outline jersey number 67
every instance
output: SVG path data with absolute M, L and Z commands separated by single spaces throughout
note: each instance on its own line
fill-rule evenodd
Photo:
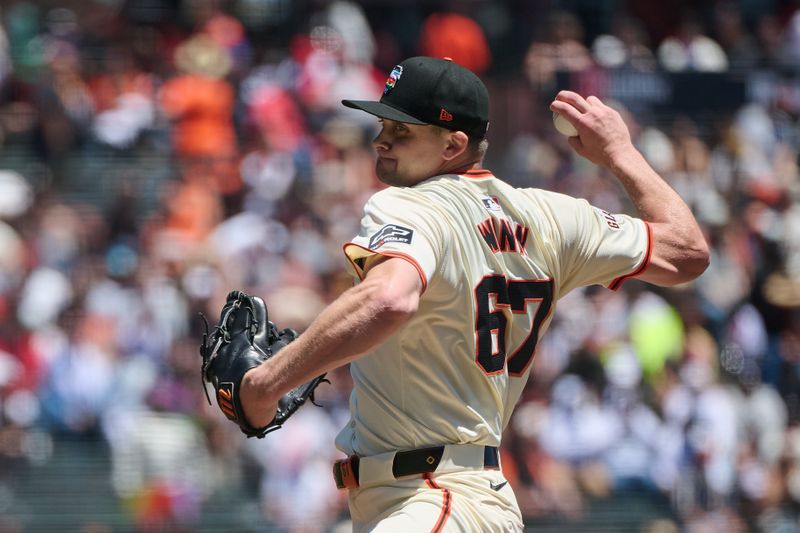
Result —
M 488 375 L 502 373 L 507 361 L 510 376 L 520 377 L 526 371 L 533 357 L 538 340 L 540 327 L 550 313 L 553 297 L 553 279 L 533 280 L 507 280 L 505 275 L 486 275 L 475 288 L 476 318 L 475 328 L 476 342 L 476 361 Z M 506 352 L 506 330 L 508 322 L 507 308 L 514 314 L 533 314 L 531 328 L 526 338 L 518 348 L 509 356 Z M 495 309 L 490 308 L 493 298 Z

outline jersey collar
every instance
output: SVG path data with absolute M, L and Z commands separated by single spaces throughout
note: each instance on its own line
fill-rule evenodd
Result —
M 484 169 L 472 169 L 458 175 L 465 177 L 476 179 L 482 178 L 493 177 L 493 173 L 491 171 Z

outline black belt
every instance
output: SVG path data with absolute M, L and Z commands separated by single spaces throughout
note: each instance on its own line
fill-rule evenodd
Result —
M 395 478 L 435 472 L 445 451 L 445 446 L 436 446 L 397 452 L 393 458 L 392 472 Z M 334 464 L 333 473 L 338 488 L 358 488 L 359 456 L 353 455 L 346 459 L 339 460 Z M 500 467 L 499 451 L 497 447 L 485 446 L 483 465 L 484 469 L 496 469 Z

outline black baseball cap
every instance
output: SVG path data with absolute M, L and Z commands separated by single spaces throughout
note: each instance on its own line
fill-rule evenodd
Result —
M 446 58 L 442 59 L 421 56 L 407 59 L 394 67 L 387 79 L 382 97 L 377 101 L 343 100 L 344 106 L 362 110 L 378 117 L 406 123 L 421 125 L 435 125 L 451 130 L 464 132 L 473 138 L 483 138 L 488 128 L 489 98 L 487 89 L 479 77 L 469 70 Z

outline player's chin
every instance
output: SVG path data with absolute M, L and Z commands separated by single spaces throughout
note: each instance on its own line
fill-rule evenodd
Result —
M 399 181 L 396 170 L 396 162 L 379 158 L 376 164 L 375 170 L 377 176 L 380 181 L 388 185 L 397 185 Z

